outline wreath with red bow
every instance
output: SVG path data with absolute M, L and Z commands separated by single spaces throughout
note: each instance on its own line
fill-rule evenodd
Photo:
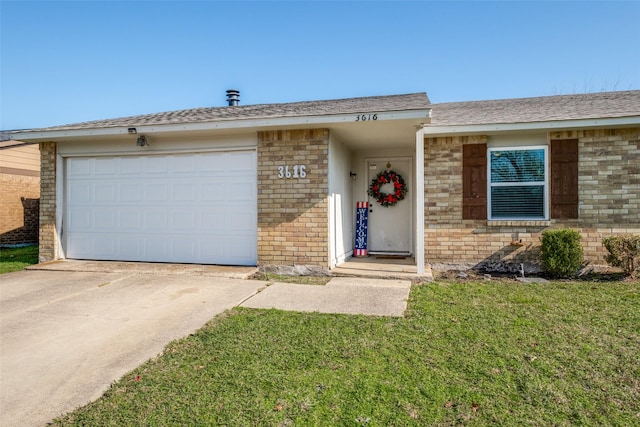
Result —
M 392 170 L 388 170 L 379 173 L 371 182 L 368 192 L 370 196 L 376 199 L 378 203 L 384 207 L 394 206 L 397 202 L 403 200 L 408 190 L 405 182 L 401 175 Z M 380 188 L 384 185 L 389 183 L 393 184 L 393 192 L 389 193 L 382 192 Z

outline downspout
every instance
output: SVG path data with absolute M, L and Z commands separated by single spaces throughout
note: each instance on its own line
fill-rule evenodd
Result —
M 424 247 L 425 235 L 424 212 L 425 201 L 424 188 L 424 179 L 425 175 L 424 166 L 424 125 L 420 125 L 416 133 L 416 153 L 415 157 L 416 181 L 416 210 L 415 214 L 416 222 L 416 246 L 415 257 L 418 276 L 425 274 L 425 252 Z

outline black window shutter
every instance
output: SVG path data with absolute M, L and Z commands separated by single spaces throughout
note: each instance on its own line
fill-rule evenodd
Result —
M 463 146 L 463 219 L 469 219 L 480 220 L 487 219 L 487 144 L 469 144 Z
M 551 218 L 556 219 L 571 219 L 578 218 L 578 139 L 571 139 L 567 140 L 551 140 L 551 177 L 550 181 L 551 187 L 551 207 L 550 205 Z

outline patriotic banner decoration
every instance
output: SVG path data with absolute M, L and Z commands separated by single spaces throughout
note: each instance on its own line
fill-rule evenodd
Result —
M 368 219 L 369 202 L 357 202 L 356 207 L 356 232 L 354 254 L 355 257 L 367 256 L 367 241 Z

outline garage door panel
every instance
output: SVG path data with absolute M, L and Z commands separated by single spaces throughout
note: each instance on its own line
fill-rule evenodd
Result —
M 151 174 L 161 174 L 165 175 L 168 171 L 168 158 L 165 156 L 152 156 L 144 158 L 145 164 L 143 171 Z
M 238 182 L 231 184 L 228 188 L 227 199 L 234 202 L 244 201 L 249 203 L 253 202 L 253 196 L 252 192 L 255 191 L 255 187 L 249 182 L 245 183 L 239 183 Z
M 207 208 L 202 210 L 201 215 L 201 228 L 204 232 L 211 233 L 218 233 L 224 231 L 226 227 L 224 221 L 224 208 Z
M 119 157 L 108 157 L 92 159 L 76 158 L 66 159 L 65 214 L 66 253 L 69 258 L 89 259 L 255 265 L 257 256 L 257 204 L 255 151 L 248 152 Z
M 222 258 L 224 254 L 224 248 L 222 240 L 206 240 L 201 243 L 203 257 L 208 258 Z
M 217 201 L 221 200 L 221 185 L 217 184 L 202 184 L 200 191 L 200 200 L 209 202 L 213 201 Z
M 151 202 L 166 202 L 168 199 L 168 193 L 167 184 L 161 183 L 154 183 L 150 184 L 146 184 L 144 196 L 144 200 Z
M 169 258 L 168 248 L 169 246 L 168 238 L 152 238 L 146 237 L 144 240 L 144 256 L 143 260 L 146 261 Z
M 117 162 L 116 162 L 109 158 L 104 159 L 102 158 L 95 158 L 94 163 L 93 174 L 97 176 L 106 175 L 113 176 L 115 172 Z
M 100 210 L 94 211 L 94 228 L 97 229 L 113 230 L 116 225 L 116 210 L 113 208 L 104 208 Z
M 119 211 L 119 229 L 123 231 L 139 231 L 142 223 L 141 219 L 141 215 L 140 211 L 135 209 L 129 208 L 121 208 Z
M 226 228 L 230 230 L 234 230 L 240 233 L 251 235 L 255 228 L 256 218 L 253 212 L 250 212 L 246 210 L 234 210 L 236 211 L 229 212 L 226 216 L 226 220 L 225 222 L 227 226 Z
M 197 226 L 194 213 L 191 211 L 177 211 L 172 213 L 171 230 L 187 231 L 197 231 Z
M 97 255 L 103 257 L 111 257 L 115 255 L 115 251 L 116 243 L 114 237 L 107 235 L 102 236 L 94 238 L 94 250 Z
M 227 251 L 230 256 L 235 257 L 246 257 L 247 255 L 244 249 L 248 244 L 250 239 L 248 237 L 242 238 L 244 237 L 238 237 L 234 239 L 225 242 Z
M 181 239 L 175 239 L 172 243 L 172 256 L 175 258 L 176 262 L 193 262 L 198 259 L 197 255 L 196 246 L 195 242 L 193 240 Z
M 92 227 L 92 216 L 93 210 L 85 208 L 74 208 L 72 211 L 68 212 L 68 221 L 67 221 L 69 229 L 77 230 L 79 231 L 86 230 L 90 230 Z
M 140 239 L 132 237 L 125 236 L 125 237 L 120 236 L 118 239 L 118 252 L 123 259 L 128 260 L 140 260 L 141 251 L 140 248 Z
M 120 183 L 119 186 L 119 194 L 118 201 L 123 202 L 139 202 L 141 195 L 141 191 L 140 184 L 132 183 Z
M 73 204 L 90 202 L 92 199 L 92 191 L 90 183 L 79 182 L 75 182 L 70 185 L 68 193 L 68 202 L 73 205 Z
M 75 233 L 68 236 L 68 245 L 67 256 L 71 257 L 75 257 L 81 254 L 92 252 L 93 248 L 91 239 L 87 236 L 83 235 L 79 233 Z
M 123 157 L 125 158 L 120 158 L 118 162 L 120 167 L 120 174 L 125 176 L 128 175 L 136 175 L 140 173 L 142 169 L 142 158 L 138 157 Z
M 95 194 L 94 198 L 96 202 L 100 202 L 104 203 L 117 201 L 117 196 L 116 185 L 112 183 L 107 184 L 97 184 L 94 186 Z
M 67 173 L 69 177 L 85 177 L 90 175 L 90 171 L 91 169 L 90 165 L 91 159 L 69 159 Z
M 162 233 L 166 231 L 168 223 L 167 218 L 167 211 L 160 209 L 148 209 L 144 215 L 144 219 L 142 227 L 141 227 L 143 231 L 150 232 L 157 232 Z
M 244 152 L 246 153 L 233 153 L 229 155 L 229 169 L 234 172 L 247 172 L 251 171 L 254 167 L 254 163 L 252 153 Z
M 207 172 L 211 174 L 221 175 L 227 169 L 226 164 L 226 160 L 225 156 L 221 156 L 216 153 L 207 153 L 199 156 L 197 160 L 197 167 L 199 171 L 203 172 Z
M 173 173 L 193 173 L 195 169 L 195 164 L 196 156 L 176 156 L 174 158 L 174 162 Z
M 180 184 L 174 184 L 173 187 L 174 200 L 184 202 L 188 201 L 193 202 L 197 201 L 195 196 L 197 191 L 197 186 L 193 184 L 189 183 L 182 183 Z

